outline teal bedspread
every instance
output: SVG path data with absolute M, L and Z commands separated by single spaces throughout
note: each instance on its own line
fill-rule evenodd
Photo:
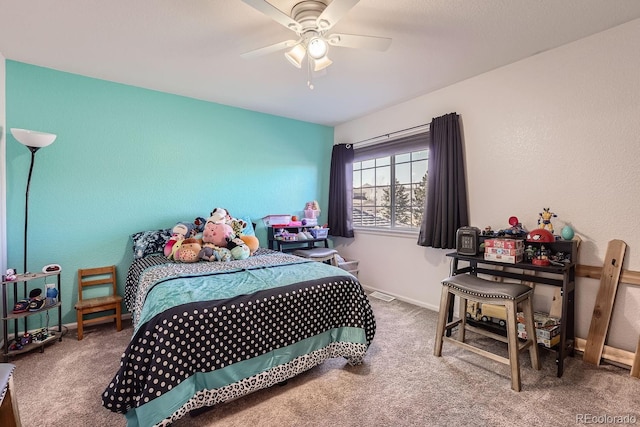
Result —
M 284 381 L 333 357 L 345 357 L 350 364 L 361 364 L 375 333 L 375 320 L 366 295 L 356 278 L 342 269 L 274 251 L 264 251 L 243 261 L 184 264 L 170 262 L 162 257 L 134 262 L 129 272 L 127 304 L 134 318 L 134 334 L 122 357 L 120 368 L 103 394 L 103 406 L 126 416 L 128 426 L 168 425 L 195 409 L 218 404 Z

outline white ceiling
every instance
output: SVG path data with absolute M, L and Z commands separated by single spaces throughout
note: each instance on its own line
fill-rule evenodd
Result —
M 8 59 L 103 79 L 330 126 L 336 125 L 612 27 L 640 17 L 640 0 L 361 0 L 331 30 L 342 33 L 380 36 L 394 39 L 386 53 L 335 47 L 329 52 L 333 63 L 324 75 L 314 79 L 314 91 L 307 88 L 307 70 L 295 68 L 278 52 L 249 60 L 239 57 L 244 52 L 296 37 L 294 33 L 239 0 L 0 0 L 0 52 Z M 271 0 L 272 4 L 287 14 L 297 0 Z

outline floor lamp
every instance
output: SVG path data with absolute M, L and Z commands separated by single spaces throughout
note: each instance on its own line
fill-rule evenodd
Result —
M 29 191 L 36 153 L 39 149 L 47 146 L 53 143 L 56 138 L 55 134 L 47 133 L 16 128 L 11 128 L 11 133 L 16 140 L 27 147 L 31 152 L 31 160 L 26 187 L 25 200 L 24 236 L 24 245 L 23 274 L 27 274 L 27 252 L 28 220 Z

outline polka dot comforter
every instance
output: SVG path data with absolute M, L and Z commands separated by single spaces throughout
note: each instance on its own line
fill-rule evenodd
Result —
M 150 256 L 135 260 L 128 273 L 124 300 L 134 320 L 134 334 L 121 359 L 121 366 L 102 395 L 103 407 L 126 416 L 128 426 L 166 426 L 196 409 L 221 403 L 284 381 L 321 363 L 329 358 L 343 357 L 351 364 L 361 364 L 375 333 L 375 319 L 366 295 L 355 277 L 336 267 L 261 248 L 255 255 L 246 260 L 226 262 L 175 263 L 161 256 Z

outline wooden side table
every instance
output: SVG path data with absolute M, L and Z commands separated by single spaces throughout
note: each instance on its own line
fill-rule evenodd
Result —
M 6 363 L 0 363 L 0 425 L 4 427 L 20 427 L 21 423 L 18 408 L 15 390 L 13 384 L 13 372 L 15 368 L 15 365 Z

